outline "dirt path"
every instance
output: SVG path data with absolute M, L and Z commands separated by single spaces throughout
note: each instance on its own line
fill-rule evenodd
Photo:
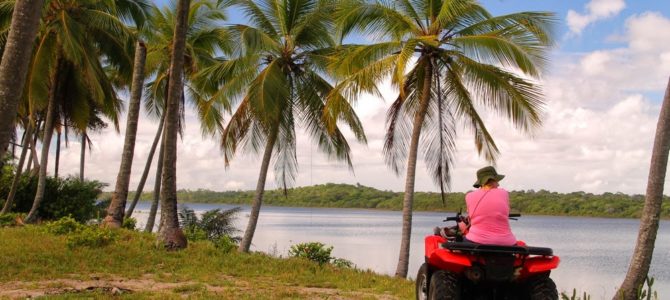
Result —
M 197 291 L 202 291 L 223 296 L 252 294 L 257 295 L 265 294 L 274 299 L 272 295 L 274 290 L 272 285 L 265 287 L 267 294 L 248 282 L 227 276 L 223 279 L 233 283 L 233 286 L 224 287 L 195 282 L 161 282 L 154 280 L 152 275 L 148 274 L 141 278 L 135 279 L 113 278 L 102 278 L 95 276 L 91 276 L 91 280 L 59 279 L 25 282 L 19 281 L 0 283 L 0 298 L 22 299 L 53 295 L 68 294 L 82 294 L 95 292 L 113 296 L 117 295 L 130 294 L 137 292 L 168 293 L 176 293 L 186 296 Z M 389 295 L 377 295 L 372 293 L 343 291 L 337 289 L 294 286 L 277 286 L 281 291 L 295 294 L 304 299 L 373 299 L 392 300 L 397 298 Z

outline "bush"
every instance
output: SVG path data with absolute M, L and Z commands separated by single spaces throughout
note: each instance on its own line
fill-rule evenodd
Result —
M 52 222 L 46 224 L 46 231 L 52 234 L 58 235 L 62 235 L 79 232 L 85 229 L 85 225 L 81 224 L 71 217 L 67 216 L 60 219 L 56 221 Z
M 346 259 L 340 258 L 333 258 L 331 262 L 334 266 L 341 268 L 354 268 L 354 263 Z
M 227 210 L 214 209 L 206 212 L 199 218 L 193 210 L 183 206 L 179 212 L 180 225 L 184 228 L 184 232 L 189 240 L 206 240 L 215 241 L 222 237 L 229 237 L 234 241 L 239 241 L 240 237 L 233 237 L 232 235 L 239 232 L 233 224 L 235 217 L 242 209 L 238 207 Z
M 0 227 L 9 227 L 19 225 L 17 221 L 17 220 L 21 220 L 25 217 L 24 216 L 23 214 L 13 213 L 6 213 L 8 214 L 4 214 L 0 215 Z
M 333 247 L 319 242 L 311 242 L 307 243 L 302 243 L 291 246 L 289 253 L 289 257 L 304 258 L 322 265 L 328 263 L 340 268 L 354 268 L 354 263 L 346 259 L 333 257 L 331 255 Z
M 114 241 L 116 237 L 113 231 L 105 228 L 101 228 L 96 226 L 92 227 L 84 227 L 84 229 L 73 233 L 67 237 L 67 246 L 70 248 L 74 248 L 83 246 L 88 247 L 101 247 L 109 244 Z
M 78 178 L 70 177 L 63 179 L 61 178 L 47 177 L 44 197 L 38 211 L 38 216 L 43 220 L 56 220 L 66 216 L 70 216 L 76 220 L 83 223 L 95 217 L 98 213 L 95 205 L 96 200 L 105 184 L 97 181 L 80 181 Z M 37 183 L 37 178 L 24 174 L 20 179 L 13 205 L 12 211 L 26 213 L 30 211 L 36 191 Z M 13 171 L 11 177 L 4 174 L 0 177 L 0 195 L 4 196 L 8 194 L 10 189 L 13 176 Z
M 311 242 L 307 243 L 303 243 L 291 246 L 289 252 L 289 256 L 294 257 L 301 258 L 305 258 L 315 262 L 321 265 L 329 263 L 332 258 L 330 255 L 333 248 L 332 246 L 329 247 L 319 242 Z
M 131 230 L 135 230 L 136 228 L 137 221 L 136 219 L 131 217 L 132 218 L 125 218 L 123 219 L 122 228 L 123 228 Z
M 229 253 L 235 249 L 237 248 L 237 244 L 235 240 L 228 236 L 223 236 L 214 241 L 213 242 L 216 248 L 220 249 L 224 253 Z

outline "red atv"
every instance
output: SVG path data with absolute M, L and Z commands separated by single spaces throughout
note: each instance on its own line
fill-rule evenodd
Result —
M 445 228 L 434 235 L 425 236 L 425 262 L 419 269 L 416 282 L 416 299 L 454 299 L 502 299 L 555 300 L 559 298 L 555 284 L 549 276 L 552 269 L 558 268 L 560 260 L 550 248 L 530 247 L 520 241 L 514 246 L 486 245 L 464 242 L 458 226 Z M 449 217 L 443 221 L 465 221 L 459 212 L 455 217 Z M 512 220 L 521 215 L 509 215 Z

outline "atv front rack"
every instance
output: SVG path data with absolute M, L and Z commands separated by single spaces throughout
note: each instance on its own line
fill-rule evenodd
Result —
M 541 247 L 515 246 L 487 245 L 465 242 L 444 242 L 441 247 L 449 250 L 467 252 L 474 254 L 515 254 L 530 255 L 553 256 L 553 250 L 550 248 Z

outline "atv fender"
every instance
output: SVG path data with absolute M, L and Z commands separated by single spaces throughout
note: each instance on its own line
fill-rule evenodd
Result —
M 438 268 L 458 273 L 462 272 L 464 268 L 472 266 L 470 259 L 464 253 L 456 253 L 441 247 L 441 245 L 447 241 L 441 236 L 427 236 L 425 239 L 425 257 L 430 265 Z

